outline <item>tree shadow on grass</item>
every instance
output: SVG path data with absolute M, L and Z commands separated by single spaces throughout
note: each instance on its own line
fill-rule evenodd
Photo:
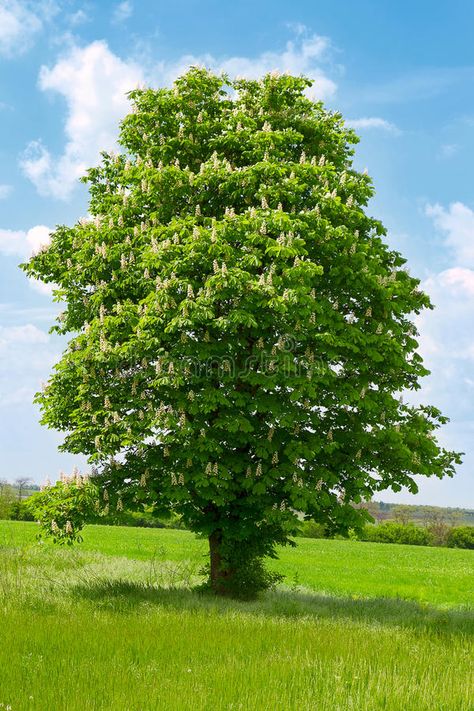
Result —
M 74 596 L 93 602 L 102 607 L 122 612 L 131 611 L 142 603 L 180 611 L 215 613 L 221 615 L 238 613 L 273 618 L 298 618 L 367 624 L 375 626 L 403 628 L 440 635 L 474 635 L 474 608 L 440 608 L 430 605 L 397 598 L 360 598 L 319 594 L 309 591 L 282 589 L 267 593 L 256 601 L 244 602 L 227 598 L 220 598 L 199 590 L 180 587 L 168 588 L 146 583 L 137 583 L 124 580 L 112 580 L 102 579 L 74 586 L 71 591 Z

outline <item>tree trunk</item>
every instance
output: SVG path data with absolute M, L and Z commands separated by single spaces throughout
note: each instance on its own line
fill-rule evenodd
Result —
M 219 595 L 224 595 L 229 593 L 227 584 L 232 577 L 234 571 L 224 565 L 221 554 L 222 530 L 215 530 L 209 537 L 210 563 L 210 581 L 212 590 Z

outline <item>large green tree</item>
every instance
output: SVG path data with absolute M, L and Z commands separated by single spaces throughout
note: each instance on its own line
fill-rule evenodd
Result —
M 399 393 L 417 388 L 426 371 L 418 352 L 413 316 L 431 303 L 404 267 L 405 260 L 384 243 L 385 227 L 365 212 L 373 190 L 370 178 L 353 169 L 351 145 L 358 140 L 339 115 L 306 98 L 309 79 L 269 74 L 259 81 L 233 80 L 193 68 L 168 88 L 131 91 L 133 110 L 121 123 L 121 154 L 103 153 L 101 165 L 88 171 L 91 216 L 71 227 L 57 226 L 49 246 L 23 266 L 28 275 L 55 284 L 56 298 L 67 305 L 55 329 L 71 338 L 42 395 L 43 423 L 65 432 L 63 450 L 89 455 L 106 506 L 154 507 L 155 512 L 178 511 L 188 527 L 210 538 L 210 580 L 215 591 L 252 590 L 268 583 L 261 565 L 263 556 L 273 554 L 275 544 L 289 542 L 300 513 L 322 522 L 328 530 L 343 532 L 359 524 L 365 514 L 351 505 L 386 488 L 418 490 L 413 475 L 451 475 L 460 455 L 440 448 L 432 433 L 446 420 L 435 407 L 405 405 Z

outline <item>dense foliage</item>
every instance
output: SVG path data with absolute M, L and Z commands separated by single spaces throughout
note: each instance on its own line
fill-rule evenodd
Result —
M 418 490 L 413 475 L 451 476 L 460 456 L 439 447 L 432 433 L 446 420 L 435 407 L 404 404 L 399 391 L 418 388 L 418 379 L 427 373 L 417 352 L 416 330 L 410 318 L 431 303 L 404 267 L 405 259 L 384 244 L 385 228 L 364 211 L 373 192 L 370 177 L 353 169 L 351 145 L 358 141 L 339 116 L 304 96 L 310 80 L 270 74 L 259 81 L 233 80 L 193 68 L 169 89 L 132 91 L 133 111 L 122 123 L 119 155 L 104 153 L 101 165 L 88 171 L 90 195 L 89 218 L 56 229 L 50 245 L 23 267 L 28 275 L 56 285 L 55 297 L 67 305 L 55 329 L 70 336 L 69 344 L 39 400 L 44 424 L 65 432 L 63 450 L 89 455 L 102 493 L 101 506 L 136 508 L 152 505 L 157 513 L 171 510 L 180 514 L 188 527 L 210 537 L 211 582 L 216 591 L 252 587 L 247 571 L 254 570 L 255 590 L 268 584 L 260 560 L 297 531 L 297 510 L 323 523 L 329 534 L 359 527 L 367 513 L 351 505 L 385 488 Z
M 474 526 L 461 526 L 459 527 L 453 527 L 448 534 L 447 543 L 449 547 L 452 547 L 468 549 L 474 549 Z
M 366 541 L 388 543 L 393 543 L 415 545 L 430 545 L 432 542 L 432 535 L 428 529 L 411 523 L 404 524 L 393 522 L 388 522 L 375 526 L 365 526 L 360 538 Z

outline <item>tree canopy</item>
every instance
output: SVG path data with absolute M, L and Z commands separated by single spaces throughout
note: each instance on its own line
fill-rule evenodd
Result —
M 366 212 L 373 190 L 369 176 L 354 169 L 352 145 L 358 140 L 339 115 L 306 97 L 309 79 L 271 73 L 258 81 L 227 78 L 193 67 L 169 88 L 132 90 L 133 110 L 120 125 L 120 154 L 103 153 L 100 165 L 87 171 L 90 194 L 89 216 L 73 226 L 57 226 L 50 245 L 23 266 L 28 275 L 55 284 L 55 296 L 66 307 L 54 329 L 70 340 L 44 391 L 37 396 L 45 425 L 65 432 L 63 450 L 89 455 L 103 506 L 153 507 L 156 513 L 179 512 L 188 527 L 209 537 L 211 550 L 211 581 L 216 592 L 263 587 L 269 582 L 261 566 L 262 556 L 274 554 L 275 544 L 290 541 L 300 514 L 322 522 L 330 532 L 343 532 L 363 522 L 364 511 L 352 505 L 384 489 L 418 491 L 414 475 L 451 476 L 460 456 L 439 446 L 433 433 L 446 419 L 435 407 L 404 404 L 401 392 L 419 388 L 419 379 L 428 373 L 420 358 L 413 316 L 432 304 L 406 269 L 404 257 L 387 246 L 384 226 Z

